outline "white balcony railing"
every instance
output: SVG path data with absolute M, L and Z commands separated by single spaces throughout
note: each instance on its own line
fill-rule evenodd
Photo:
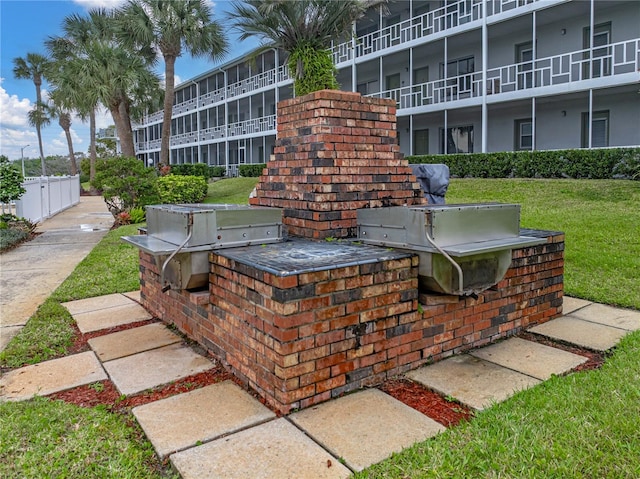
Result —
M 483 0 L 460 0 L 429 12 L 386 27 L 382 29 L 357 38 L 355 42 L 356 57 L 359 57 L 375 53 L 397 45 L 475 21 L 482 19 L 482 6 Z M 333 61 L 337 64 L 353 59 L 353 50 L 351 40 L 332 46 Z M 510 0 L 511 4 L 516 0 Z
M 253 119 L 231 124 L 228 127 L 228 136 L 234 136 L 245 135 L 254 133 L 258 133 L 275 130 L 276 126 L 276 115 L 270 115 L 265 117 Z
M 203 141 L 213 140 L 225 137 L 226 130 L 226 126 L 218 126 L 205 129 L 200 132 L 200 140 Z
M 229 97 L 233 97 L 273 85 L 275 83 L 276 73 L 275 68 L 240 81 L 228 86 L 228 93 Z
M 486 95 L 492 95 L 576 82 L 636 72 L 640 71 L 640 38 L 594 48 L 593 55 L 589 49 L 538 59 L 534 61 L 514 64 L 488 70 L 486 77 Z M 413 108 L 477 97 L 481 97 L 483 93 L 482 86 L 485 82 L 481 72 L 474 73 L 371 94 L 370 96 L 395 99 L 399 108 Z
M 206 93 L 200 96 L 200 106 L 206 106 L 217 103 L 223 101 L 226 97 L 224 88 L 222 88 L 211 92 Z
M 193 131 L 191 132 L 185 133 L 177 135 L 172 135 L 170 138 L 170 146 L 177 146 L 185 144 L 197 142 L 198 136 L 198 131 Z

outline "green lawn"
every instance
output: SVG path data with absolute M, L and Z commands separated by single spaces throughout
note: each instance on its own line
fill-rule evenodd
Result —
M 447 202 L 513 202 L 521 205 L 521 226 L 530 228 L 565 231 L 565 292 L 569 295 L 609 304 L 640 309 L 640 182 L 616 180 L 542 180 L 512 179 L 453 179 L 447 194 Z
M 416 478 L 422 477 L 587 478 L 640 478 L 640 332 L 628 336 L 600 370 L 554 378 L 484 412 L 469 422 L 414 447 L 361 473 L 358 477 Z M 605 303 L 623 305 L 640 309 L 640 182 L 623 181 L 527 180 L 453 180 L 447 197 L 448 203 L 491 201 L 522 203 L 522 226 L 566 231 L 566 291 L 570 294 Z M 80 477 L 121 478 L 162 478 L 172 474 L 161 466 L 128 412 L 112 413 L 103 408 L 85 409 L 45 399 L 0 404 L 0 478 Z M 6 369 L 63 355 L 72 340 L 72 318 L 59 303 L 70 300 L 138 289 L 137 249 L 120 241 L 120 236 L 135 234 L 137 225 L 112 230 L 54 293 L 0 355 L 0 365 Z M 246 203 L 257 178 L 224 179 L 210 185 L 209 203 Z

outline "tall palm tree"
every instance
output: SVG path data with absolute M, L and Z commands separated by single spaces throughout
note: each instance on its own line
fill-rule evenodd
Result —
M 233 25 L 240 33 L 241 40 L 254 36 L 260 37 L 265 43 L 259 51 L 273 47 L 280 48 L 289 54 L 288 67 L 294 78 L 294 92 L 297 96 L 323 89 L 335 89 L 339 88 L 336 78 L 336 69 L 329 50 L 332 41 L 348 37 L 351 33 L 353 23 L 364 15 L 369 7 L 386 2 L 379 0 L 245 0 L 241 2 L 235 1 L 229 16 Z
M 135 149 L 130 113 L 137 103 L 144 103 L 159 90 L 159 79 L 151 69 L 156 57 L 150 48 L 133 51 L 122 47 L 116 40 L 114 15 L 103 9 L 92 9 L 87 16 L 69 15 L 63 22 L 64 37 L 52 37 L 47 41 L 47 45 L 56 60 L 63 63 L 64 76 L 68 84 L 76 84 L 81 95 L 88 95 L 85 101 L 77 104 L 91 118 L 99 101 L 110 111 L 120 140 L 123 156 L 135 157 Z
M 13 74 L 16 79 L 28 79 L 33 81 L 36 89 L 36 100 L 35 109 L 42 108 L 44 104 L 42 101 L 41 88 L 48 62 L 48 58 L 43 55 L 36 53 L 27 53 L 26 58 L 19 57 L 13 58 Z M 46 170 L 41 131 L 41 127 L 47 124 L 41 120 L 46 116 L 41 112 L 33 113 L 29 112 L 29 123 L 36 128 L 41 161 L 42 175 L 46 176 Z
M 65 97 L 66 93 L 63 89 L 54 89 L 49 96 L 51 101 L 48 106 L 48 113 L 51 118 L 57 118 L 59 126 L 63 129 L 67 143 L 69 155 L 71 175 L 76 175 L 78 171 L 77 165 L 74 152 L 73 143 L 70 131 L 72 122 L 71 121 L 71 114 L 72 110 L 69 106 L 70 102 L 68 98 Z
M 169 144 L 175 81 L 175 61 L 185 51 L 194 56 L 207 56 L 215 61 L 225 54 L 227 45 L 221 24 L 212 19 L 208 0 L 129 0 L 117 16 L 119 20 L 121 40 L 130 47 L 151 47 L 163 56 L 165 67 L 165 85 L 161 139 L 160 165 L 169 165 Z
M 44 103 L 40 102 L 35 105 L 33 109 L 28 112 L 28 121 L 29 125 L 35 128 L 39 132 L 42 128 L 47 126 L 51 123 L 51 119 L 48 113 L 48 106 Z M 46 169 L 44 157 L 41 155 L 41 162 L 42 176 L 46 176 Z M 39 142 L 41 139 L 40 134 L 38 136 Z M 40 154 L 42 155 L 42 149 Z

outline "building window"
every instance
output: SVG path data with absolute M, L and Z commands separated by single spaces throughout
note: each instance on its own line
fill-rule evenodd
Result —
M 377 79 L 372 81 L 367 81 L 359 83 L 358 82 L 357 88 L 357 92 L 361 93 L 364 96 L 369 94 L 376 93 L 378 90 L 378 83 Z
M 419 155 L 424 155 L 429 154 L 429 129 L 422 129 L 414 131 L 413 145 L 414 153 L 412 154 Z
M 532 88 L 533 84 L 533 42 L 527 42 L 516 45 L 516 58 L 515 60 L 517 64 L 517 77 L 518 89 Z
M 416 85 L 423 84 L 428 82 L 429 70 L 428 66 L 424 67 L 414 69 L 413 76 L 413 84 Z
M 516 120 L 514 129 L 515 133 L 515 143 L 514 150 L 533 150 L 533 127 L 532 118 Z
M 400 88 L 400 75 L 401 74 L 397 73 L 396 74 L 388 75 L 386 77 L 386 89 L 389 90 Z
M 417 7 L 414 3 L 413 13 L 414 11 L 413 15 L 417 17 L 427 13 L 430 11 L 430 4 L 427 2 L 423 4 L 418 6 Z
M 591 62 L 585 62 L 583 72 L 584 79 L 595 78 L 611 75 L 611 47 L 607 46 L 611 43 L 611 22 L 594 25 L 593 42 L 593 53 L 591 58 Z M 586 50 L 591 47 L 590 40 L 590 27 L 585 27 L 583 31 L 583 48 Z M 589 52 L 584 52 L 585 59 L 589 59 Z M 592 65 L 589 69 L 589 63 Z
M 447 63 L 446 73 L 447 99 L 456 99 L 460 95 L 465 95 L 462 97 L 468 97 L 472 92 L 473 76 L 475 65 L 473 56 L 451 61 Z M 441 78 L 444 78 L 444 65 L 440 63 L 440 70 Z
M 609 110 L 605 111 L 596 111 L 592 113 L 591 130 L 591 144 L 589 144 L 589 112 L 582 112 L 581 145 L 584 148 L 592 148 L 609 147 Z
M 446 151 L 445 146 L 444 130 L 440 129 L 441 135 L 441 152 L 446 154 L 463 153 L 473 153 L 473 144 L 474 138 L 473 129 L 473 125 L 467 125 L 469 126 L 464 126 L 449 128 L 447 129 L 446 142 Z

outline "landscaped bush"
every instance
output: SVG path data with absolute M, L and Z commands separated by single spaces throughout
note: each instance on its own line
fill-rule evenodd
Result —
M 212 166 L 202 163 L 197 163 L 195 164 L 176 164 L 170 166 L 170 173 L 175 175 L 188 176 L 201 176 L 207 180 L 214 177 L 221 177 L 225 176 L 226 171 L 223 166 Z
M 542 151 L 526 151 L 464 154 L 407 156 L 407 160 L 412 164 L 429 163 L 443 163 L 449 166 L 451 175 L 455 177 L 496 178 L 565 178 L 606 179 L 619 178 L 640 180 L 640 148 L 613 148 L 609 149 L 585 149 Z
M 135 207 L 158 203 L 159 199 L 156 182 L 157 176 L 155 169 L 151 167 L 145 167 L 142 161 L 135 158 L 118 157 L 105 160 L 97 160 L 96 165 L 96 174 L 91 186 L 101 191 L 109 210 L 116 219 L 121 212 L 128 212 Z
M 217 178 L 224 177 L 226 174 L 226 169 L 222 166 L 211 166 L 209 167 L 210 171 L 210 177 L 212 178 L 216 177 Z
M 158 178 L 157 185 L 161 203 L 167 204 L 180 203 L 196 203 L 200 202 L 206 197 L 208 189 L 207 182 L 202 176 L 190 176 L 169 175 Z
M 267 166 L 263 163 L 258 164 L 247 164 L 239 166 L 239 176 L 244 177 L 257 177 L 261 176 L 263 169 Z

